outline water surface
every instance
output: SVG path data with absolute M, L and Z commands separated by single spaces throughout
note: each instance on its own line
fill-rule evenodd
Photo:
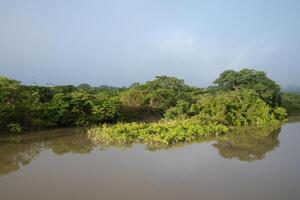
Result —
M 245 200 L 249 199 L 264 200 L 300 199 L 300 123 L 285 124 L 281 129 L 261 138 L 246 133 L 241 136 L 225 138 L 220 140 L 203 143 L 184 145 L 162 149 L 148 148 L 141 144 L 137 144 L 130 147 L 110 147 L 92 144 L 87 138 L 83 130 L 79 129 L 59 129 L 21 136 L 0 136 L 0 200 L 7 200 L 45 200 L 62 199 L 66 200 L 89 199 L 120 199 L 124 200 L 157 199 L 200 199 Z

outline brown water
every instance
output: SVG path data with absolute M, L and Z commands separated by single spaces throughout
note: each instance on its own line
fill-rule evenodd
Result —
M 300 123 L 291 123 L 283 126 L 281 130 L 262 138 L 249 136 L 249 134 L 205 143 L 184 145 L 167 149 L 153 150 L 145 149 L 144 145 L 139 144 L 124 148 L 96 146 L 90 143 L 83 131 L 76 129 L 66 129 L 47 131 L 36 134 L 31 134 L 23 136 L 0 136 L 0 200 L 58 200 L 111 199 L 115 200 L 168 199 L 182 199 L 261 200 L 300 200 Z

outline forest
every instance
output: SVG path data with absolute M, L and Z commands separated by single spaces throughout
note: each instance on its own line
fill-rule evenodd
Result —
M 88 84 L 55 86 L 24 85 L 19 81 L 0 76 L 0 133 L 21 133 L 34 130 L 64 127 L 89 127 L 88 135 L 94 142 L 115 143 L 131 143 L 135 142 L 154 143 L 172 143 L 193 141 L 203 137 L 216 136 L 232 132 L 237 127 L 255 126 L 270 127 L 278 127 L 290 116 L 297 116 L 300 112 L 300 94 L 283 92 L 280 85 L 268 77 L 265 72 L 248 69 L 243 69 L 239 71 L 225 70 L 208 88 L 200 88 L 187 85 L 184 81 L 175 77 L 163 76 L 158 76 L 154 79 L 143 84 L 135 83 L 128 87 L 120 88 L 104 86 L 98 87 L 93 87 Z

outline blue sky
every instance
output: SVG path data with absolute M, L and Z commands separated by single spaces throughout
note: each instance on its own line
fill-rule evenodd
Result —
M 22 81 L 27 84 L 34 82 L 42 84 L 50 83 L 55 84 L 71 84 L 88 83 L 94 85 L 106 84 L 116 86 L 125 86 L 135 82 L 142 82 L 152 79 L 157 75 L 169 75 L 185 79 L 187 83 L 198 86 L 208 86 L 224 69 L 238 69 L 247 67 L 265 71 L 275 80 L 284 85 L 300 85 L 299 75 L 300 71 L 300 1 L 278 0 L 253 0 L 249 1 L 237 0 L 201 1 L 183 0 L 179 1 L 173 0 L 68 0 L 0 0 L 0 74 Z

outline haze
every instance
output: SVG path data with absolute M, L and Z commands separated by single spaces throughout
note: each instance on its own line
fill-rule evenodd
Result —
M 88 83 L 95 86 L 105 84 L 115 86 L 126 86 L 134 82 L 142 82 L 152 79 L 157 75 L 169 75 L 185 79 L 187 83 L 198 86 L 208 86 L 224 69 L 238 69 L 247 67 L 265 71 L 274 79 L 284 86 L 291 85 L 300 85 L 299 75 L 300 49 L 300 2 L 284 0 L 280 1 L 273 0 L 231 1 L 208 1 L 142 0 L 101 0 L 0 0 L 0 74 L 22 81 L 26 84 L 36 82 L 40 84 L 71 84 Z

